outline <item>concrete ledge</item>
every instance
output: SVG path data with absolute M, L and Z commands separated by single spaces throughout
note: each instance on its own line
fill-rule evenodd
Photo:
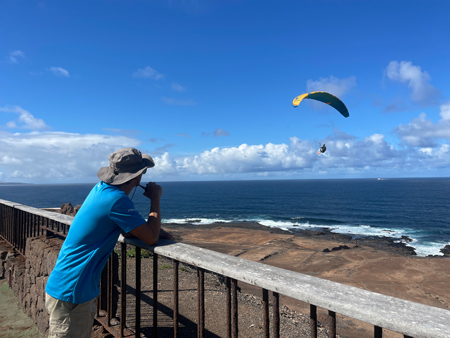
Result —
M 63 223 L 69 225 L 72 223 L 74 217 L 72 216 L 65 215 L 54 212 L 44 210 L 37 208 L 32 207 L 9 201 L 0 199 L 0 204 L 3 204 L 8 206 L 13 207 L 16 209 L 28 212 L 37 215 L 42 216 L 54 221 Z
M 149 246 L 137 239 L 124 238 L 120 236 L 119 241 L 137 246 L 151 251 L 157 254 L 167 257 L 250 284 L 291 297 L 295 299 L 327 309 L 343 315 L 410 336 L 417 338 L 443 338 L 449 336 L 450 328 L 450 311 L 392 297 L 295 272 L 278 268 L 205 249 L 166 240 L 160 240 L 157 246 Z

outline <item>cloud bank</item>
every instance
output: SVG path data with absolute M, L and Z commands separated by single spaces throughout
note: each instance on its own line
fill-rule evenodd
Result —
M 250 179 L 267 177 L 272 178 L 301 178 L 336 177 L 349 178 L 386 176 L 384 177 L 400 177 L 429 176 L 436 168 L 449 174 L 450 162 L 450 102 L 440 106 L 440 120 L 434 123 L 422 113 L 407 124 L 401 124 L 392 130 L 400 142 L 396 147 L 387 141 L 385 135 L 376 133 L 363 138 L 348 134 L 335 128 L 332 134 L 320 141 L 327 144 L 327 153 L 317 156 L 317 140 L 305 140 L 295 136 L 290 137 L 286 143 L 276 144 L 271 143 L 255 145 L 243 144 L 235 147 L 215 148 L 187 156 L 172 155 L 169 150 L 175 149 L 175 144 L 166 144 L 150 152 L 157 164 L 147 174 L 149 178 L 159 180 Z M 134 137 L 43 131 L 37 130 L 42 124 L 29 122 L 36 129 L 28 133 L 18 133 L 0 132 L 0 181 L 15 181 L 39 183 L 50 182 L 95 182 L 98 169 L 103 166 L 107 166 L 109 153 L 124 147 L 140 147 L 143 143 Z M 32 115 L 19 107 L 1 109 L 1 111 L 13 112 L 27 116 Z

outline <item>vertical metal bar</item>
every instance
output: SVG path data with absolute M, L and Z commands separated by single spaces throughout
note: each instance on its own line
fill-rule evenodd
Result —
M 107 265 L 107 326 L 111 326 L 112 313 L 113 305 L 112 307 L 113 299 L 113 254 L 111 254 L 108 260 Z
M 14 208 L 13 209 L 13 214 L 14 226 L 19 229 L 23 230 L 20 234 L 20 230 L 19 231 L 14 243 L 15 247 L 18 247 L 20 252 L 24 254 L 25 251 L 26 239 L 28 235 L 27 231 L 29 226 L 29 222 L 26 226 L 24 230 L 23 228 L 23 224 L 20 224 L 17 215 L 18 210 Z M 31 214 L 29 214 L 29 215 L 31 219 Z
M 378 326 L 374 326 L 374 337 L 377 338 L 382 338 L 382 328 Z
M 15 216 L 16 220 L 15 222 L 17 227 L 21 227 L 23 223 L 22 216 L 21 218 L 22 211 L 20 210 L 13 209 L 16 214 Z M 21 250 L 24 245 L 23 240 L 23 236 L 19 235 L 19 241 L 18 245 L 19 247 L 19 251 L 21 251 Z M 20 233 L 20 229 L 18 229 L 19 234 Z
M 97 312 L 96 316 L 99 317 L 100 315 L 100 308 L 102 303 L 102 299 L 104 295 L 103 294 L 102 289 L 103 281 L 103 277 L 101 277 L 100 280 L 100 292 L 98 297 L 97 298 Z
M 226 300 L 226 308 L 227 316 L 226 314 L 227 322 L 227 337 L 230 338 L 231 338 L 231 292 L 231 281 L 230 277 L 226 277 L 226 286 L 227 290 L 226 295 L 227 295 Z
M 40 224 L 40 220 L 41 216 L 38 215 L 37 214 L 35 222 L 36 221 L 33 226 L 32 236 L 35 237 L 37 236 L 37 229 L 39 222 Z
M 137 247 L 135 247 L 136 253 L 136 265 L 135 269 L 136 273 L 136 310 L 135 308 L 136 317 L 135 315 L 136 320 L 135 327 L 135 337 L 138 338 L 140 337 L 140 332 L 141 310 L 141 248 Z
M 238 338 L 238 310 L 237 289 L 237 280 L 233 279 L 231 279 L 231 295 L 232 323 L 232 337 L 234 338 Z
M 273 292 L 273 338 L 279 338 L 280 332 L 280 322 L 279 303 L 279 293 Z
M 263 309 L 263 337 L 265 338 L 269 338 L 269 331 L 270 333 L 269 324 L 269 294 L 267 289 L 262 289 Z
M 204 270 L 200 268 L 197 268 L 198 290 L 198 320 L 197 337 L 200 338 L 204 338 L 205 324 L 204 319 L 205 321 L 205 311 L 204 307 L 205 303 L 204 294 Z
M 12 226 L 13 231 L 12 232 L 13 235 L 11 243 L 12 244 L 14 248 L 18 248 L 20 252 L 21 250 L 23 241 L 23 237 L 21 234 L 22 227 L 18 221 L 14 216 L 14 214 L 16 211 L 14 207 L 12 207 L 11 210 L 10 214 L 10 218 Z
M 328 311 L 329 319 L 328 331 L 329 333 L 329 338 L 336 338 L 336 313 L 330 310 Z
M 174 282 L 173 286 L 174 292 L 173 297 L 174 297 L 173 301 L 174 303 L 173 316 L 174 334 L 174 338 L 178 338 L 179 333 L 178 331 L 179 317 L 178 319 L 179 311 L 179 262 L 178 260 L 174 260 Z
M 153 337 L 158 337 L 158 323 L 157 319 L 158 311 L 158 255 L 154 253 L 153 256 Z
M 311 304 L 310 305 L 310 337 L 313 338 L 317 338 L 317 308 L 315 305 Z
M 19 221 L 14 214 L 15 226 L 18 230 L 18 236 L 16 240 L 16 244 L 18 247 L 20 252 L 23 252 L 26 244 L 27 232 L 31 222 L 32 213 L 26 213 L 26 222 L 23 223 L 19 223 Z M 13 209 L 15 214 L 17 209 Z
M 126 324 L 126 272 L 127 268 L 126 255 L 126 244 L 122 242 L 121 245 L 121 294 L 120 307 L 121 311 L 120 320 L 120 324 L 121 336 L 124 336 L 124 332 Z
M 27 238 L 32 237 L 32 231 L 34 224 L 36 221 L 36 215 L 34 214 L 30 214 L 32 215 L 30 224 L 28 228 Z

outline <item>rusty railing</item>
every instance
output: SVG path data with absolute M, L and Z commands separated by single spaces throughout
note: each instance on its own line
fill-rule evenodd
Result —
M 116 337 L 141 337 L 141 303 L 143 296 L 147 297 L 141 287 L 142 249 L 152 252 L 153 264 L 152 275 L 153 283 L 151 300 L 153 311 L 153 318 L 151 336 L 157 337 L 159 328 L 158 315 L 158 257 L 166 258 L 173 261 L 173 281 L 171 319 L 173 337 L 179 337 L 180 316 L 179 309 L 179 276 L 180 264 L 192 265 L 197 271 L 197 337 L 205 337 L 205 310 L 208 306 L 205 302 L 205 272 L 219 275 L 226 283 L 226 300 L 223 305 L 225 310 L 217 315 L 226 321 L 226 337 L 237 338 L 239 334 L 238 319 L 238 281 L 261 288 L 263 325 L 262 332 L 263 337 L 280 337 L 280 294 L 288 297 L 310 304 L 310 337 L 317 337 L 318 331 L 317 313 L 318 307 L 328 311 L 328 337 L 336 337 L 336 313 L 374 325 L 373 336 L 377 338 L 383 336 L 383 328 L 403 334 L 404 338 L 415 337 L 450 337 L 450 311 L 379 294 L 361 289 L 220 253 L 181 243 L 161 239 L 157 246 L 149 246 L 136 239 L 124 238 L 120 236 L 118 244 L 120 248 L 120 263 L 115 265 L 113 257 L 108 261 L 105 274 L 101 279 L 106 285 L 99 298 L 99 302 L 103 301 L 107 303 L 106 310 L 98 310 L 96 319 L 111 333 Z M 25 255 L 26 238 L 44 235 L 55 234 L 64 238 L 67 233 L 73 217 L 47 211 L 3 200 L 0 200 L 0 236 L 14 247 L 20 254 Z M 127 284 L 127 249 L 130 245 L 135 247 L 136 253 L 134 271 L 136 280 L 134 289 Z M 127 327 L 127 297 L 131 292 L 135 295 L 134 327 Z M 113 291 L 116 284 L 120 284 L 120 299 L 118 299 L 118 318 L 113 318 L 115 310 Z M 115 284 L 114 272 L 120 264 L 120 282 Z

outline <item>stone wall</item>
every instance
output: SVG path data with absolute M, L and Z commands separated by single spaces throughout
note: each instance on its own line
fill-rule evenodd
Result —
M 13 291 L 22 305 L 24 312 L 34 320 L 42 333 L 47 333 L 49 317 L 45 308 L 45 287 L 48 277 L 56 262 L 62 242 L 62 240 L 55 238 L 48 239 L 43 236 L 34 238 L 28 238 L 26 246 L 26 260 L 23 256 L 14 253 L 10 247 L 0 242 L 0 273 L 11 285 Z
M 7 242 L 0 240 L 0 278 L 3 278 L 9 282 L 11 279 L 11 286 L 13 291 L 22 305 L 25 313 L 35 321 L 40 331 L 47 335 L 48 329 L 49 316 L 45 308 L 45 287 L 49 276 L 55 265 L 63 240 L 56 238 L 46 238 L 44 235 L 39 237 L 28 238 L 26 244 L 26 258 L 14 252 Z M 116 284 L 118 279 L 118 256 L 113 253 L 113 282 Z M 117 284 L 113 289 L 113 303 L 112 316 L 114 318 L 117 310 L 118 292 Z M 102 285 L 102 292 L 106 293 L 106 266 L 101 276 L 105 275 Z M 100 309 L 106 310 L 106 299 L 103 299 Z

